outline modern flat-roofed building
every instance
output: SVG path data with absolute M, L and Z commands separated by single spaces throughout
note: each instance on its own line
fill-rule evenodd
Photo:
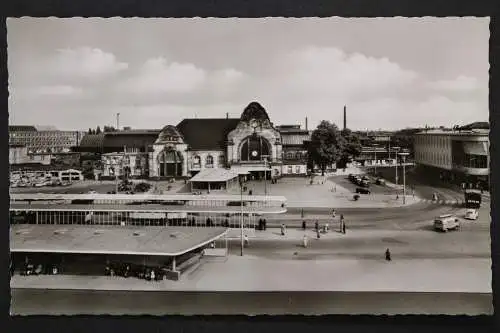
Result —
M 466 183 L 470 187 L 480 186 L 484 188 L 488 188 L 489 178 L 489 130 L 485 129 L 473 129 L 467 130 L 455 129 L 451 130 L 439 129 L 434 130 L 425 130 L 419 133 L 415 134 L 414 145 L 415 162 L 420 169 L 428 173 L 429 177 L 438 176 L 441 180 L 456 183 Z
M 9 126 L 9 143 L 13 145 L 22 145 L 26 147 L 29 153 L 50 153 L 67 152 L 71 151 L 71 148 L 79 145 L 81 140 L 86 133 L 82 131 L 71 131 L 49 130 L 38 131 L 35 126 L 21 126 L 15 125 L 13 126 Z

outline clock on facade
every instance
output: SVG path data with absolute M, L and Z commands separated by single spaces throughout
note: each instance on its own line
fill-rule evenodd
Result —
M 252 156 L 255 157 L 259 154 L 258 153 L 255 149 L 253 152 L 252 150 Z

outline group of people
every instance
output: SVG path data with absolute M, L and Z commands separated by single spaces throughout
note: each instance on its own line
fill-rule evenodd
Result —
M 265 219 L 259 219 L 258 224 L 258 230 L 265 231 L 267 228 L 267 220 Z

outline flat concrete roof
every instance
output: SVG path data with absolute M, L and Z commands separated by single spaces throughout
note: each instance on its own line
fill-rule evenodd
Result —
M 241 197 L 238 195 L 220 195 L 216 194 L 202 195 L 185 194 L 165 195 L 158 195 L 146 193 L 144 194 L 58 194 L 36 193 L 11 193 L 9 198 L 13 201 L 32 200 L 48 201 L 46 200 L 100 200 L 133 201 L 144 201 L 148 200 L 169 201 L 239 201 Z M 256 202 L 263 201 L 276 201 L 285 202 L 286 198 L 283 196 L 271 196 L 257 195 L 251 196 L 247 195 L 243 195 L 242 198 L 245 201 L 252 201 Z
M 40 252 L 86 254 L 116 254 L 158 256 L 178 256 L 209 243 L 221 237 L 227 232 L 227 228 L 213 227 L 137 227 L 58 225 L 11 225 L 10 234 L 10 246 L 11 252 Z
M 89 205 L 81 204 L 68 204 L 64 203 L 60 204 L 54 203 L 50 204 L 42 203 L 11 203 L 9 210 L 12 211 L 74 211 L 87 212 L 91 211 L 110 212 L 158 212 L 213 213 L 241 213 L 241 206 L 187 206 L 181 205 L 177 206 L 173 206 L 154 204 L 135 205 L 115 204 L 93 204 Z M 287 212 L 285 207 L 251 207 L 243 206 L 243 213 L 266 214 L 278 214 Z
M 224 182 L 238 177 L 238 173 L 231 170 L 218 168 L 212 169 L 206 169 L 200 172 L 190 179 L 189 182 Z

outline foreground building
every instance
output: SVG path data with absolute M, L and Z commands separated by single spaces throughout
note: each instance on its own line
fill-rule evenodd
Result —
M 488 188 L 489 180 L 489 130 L 483 129 L 459 130 L 461 129 L 447 130 L 440 129 L 436 130 L 426 130 L 416 134 L 414 140 L 415 162 L 421 171 L 425 171 L 427 176 L 438 178 L 443 181 L 447 181 L 458 184 L 468 184 L 467 187 L 475 187 Z

